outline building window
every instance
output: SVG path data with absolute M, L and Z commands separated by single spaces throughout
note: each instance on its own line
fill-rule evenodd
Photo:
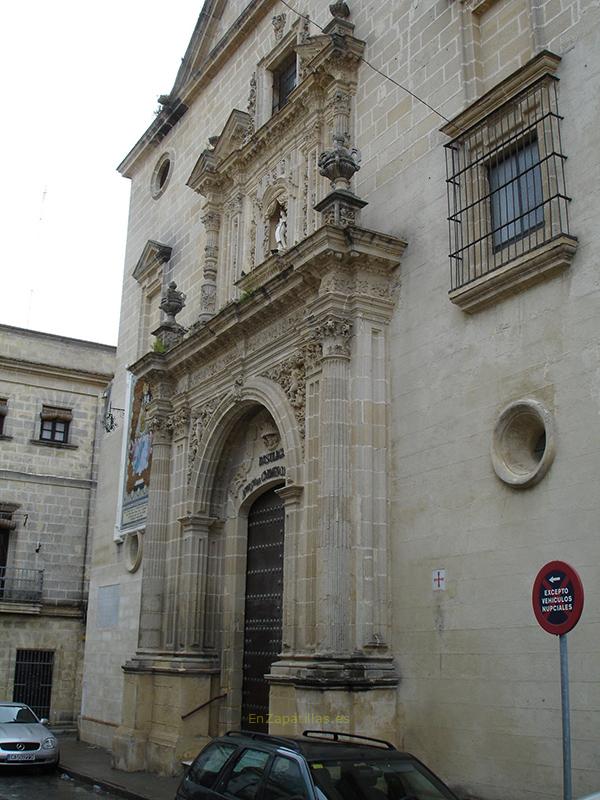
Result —
M 546 74 L 446 145 L 449 235 L 450 242 L 451 292 L 492 274 L 527 255 L 537 253 L 552 242 L 569 235 L 568 197 L 566 192 L 564 166 L 566 158 L 562 151 L 556 77 Z
M 50 715 L 51 700 L 53 679 L 54 651 L 36 650 L 17 650 L 14 679 L 13 701 L 28 704 L 39 718 L 47 719 Z
M 70 424 L 72 420 L 72 414 L 70 410 L 44 406 L 41 415 L 40 440 L 62 444 L 66 444 L 68 440 Z
M 0 398 L 0 437 L 5 435 L 4 426 L 5 428 L 5 419 L 8 413 L 8 403 L 6 398 Z
M 297 82 L 297 58 L 295 52 L 286 57 L 273 71 L 273 94 L 272 113 L 277 112 L 287 104 L 289 97 L 296 86 Z
M 167 152 L 162 155 L 158 161 L 153 171 L 151 179 L 151 191 L 153 199 L 157 199 L 163 194 L 166 189 L 172 173 L 173 165 L 173 159 L 171 154 Z
M 488 179 L 490 194 L 492 237 L 492 244 L 496 250 L 536 229 L 544 223 L 544 207 L 541 166 L 537 138 L 530 142 L 523 142 L 521 147 L 499 158 L 496 163 L 488 166 Z

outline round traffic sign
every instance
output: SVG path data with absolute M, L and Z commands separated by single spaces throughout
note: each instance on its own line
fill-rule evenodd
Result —
M 534 582 L 532 594 L 532 601 L 534 613 L 539 624 L 545 631 L 557 635 L 565 634 L 574 628 L 581 616 L 584 602 L 584 594 L 582 582 L 576 570 L 565 562 L 559 561 L 552 561 L 545 565 L 539 572 Z

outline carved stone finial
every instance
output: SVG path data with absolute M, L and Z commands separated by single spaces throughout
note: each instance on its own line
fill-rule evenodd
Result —
M 173 281 L 169 283 L 167 290 L 163 296 L 159 305 L 160 309 L 166 313 L 167 317 L 165 321 L 152 333 L 157 339 L 164 350 L 167 350 L 179 343 L 182 339 L 186 331 L 184 327 L 178 324 L 175 319 L 176 315 L 185 307 L 185 294 L 177 290 L 177 284 Z
M 329 6 L 329 10 L 331 14 L 334 18 L 340 18 L 345 19 L 349 18 L 350 14 L 350 10 L 348 4 L 345 2 L 338 0 L 338 2 L 334 2 Z
M 360 169 L 360 153 L 356 148 L 348 149 L 345 144 L 347 136 L 340 134 L 334 134 L 333 139 L 334 144 L 332 149 L 321 153 L 318 161 L 319 173 L 331 181 L 333 190 L 349 190 L 351 177 Z
M 360 211 L 367 203 L 354 194 L 350 188 L 350 182 L 353 175 L 359 170 L 360 154 L 355 148 L 349 149 L 346 145 L 346 136 L 338 133 L 333 135 L 334 145 L 332 149 L 321 153 L 318 162 L 320 174 L 329 179 L 332 184 L 332 191 L 315 206 L 315 210 L 322 212 L 324 224 L 336 225 L 344 227 L 354 226 L 358 224 Z
M 164 311 L 167 315 L 166 323 L 171 324 L 176 324 L 175 317 L 185 306 L 186 294 L 177 290 L 177 285 L 174 281 L 170 281 L 166 292 L 163 296 L 160 303 L 160 309 Z

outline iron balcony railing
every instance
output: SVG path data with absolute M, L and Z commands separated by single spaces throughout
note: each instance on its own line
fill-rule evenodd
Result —
M 44 571 L 42 570 L 6 567 L 0 567 L 0 601 L 4 602 L 27 603 L 39 603 L 42 599 L 43 579 Z

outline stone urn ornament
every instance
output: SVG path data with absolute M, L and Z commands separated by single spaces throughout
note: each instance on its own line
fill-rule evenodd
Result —
M 166 292 L 163 296 L 160 303 L 160 309 L 166 313 L 167 317 L 165 323 L 170 325 L 177 324 L 175 318 L 178 313 L 185 307 L 185 303 L 186 295 L 182 292 L 177 290 L 177 285 L 174 281 L 170 281 Z
M 186 295 L 182 292 L 177 290 L 177 284 L 171 280 L 159 305 L 160 309 L 166 314 L 166 318 L 156 330 L 151 333 L 157 338 L 161 346 L 165 351 L 171 348 L 180 342 L 186 332 L 185 328 L 176 322 L 175 316 L 185 307 Z

